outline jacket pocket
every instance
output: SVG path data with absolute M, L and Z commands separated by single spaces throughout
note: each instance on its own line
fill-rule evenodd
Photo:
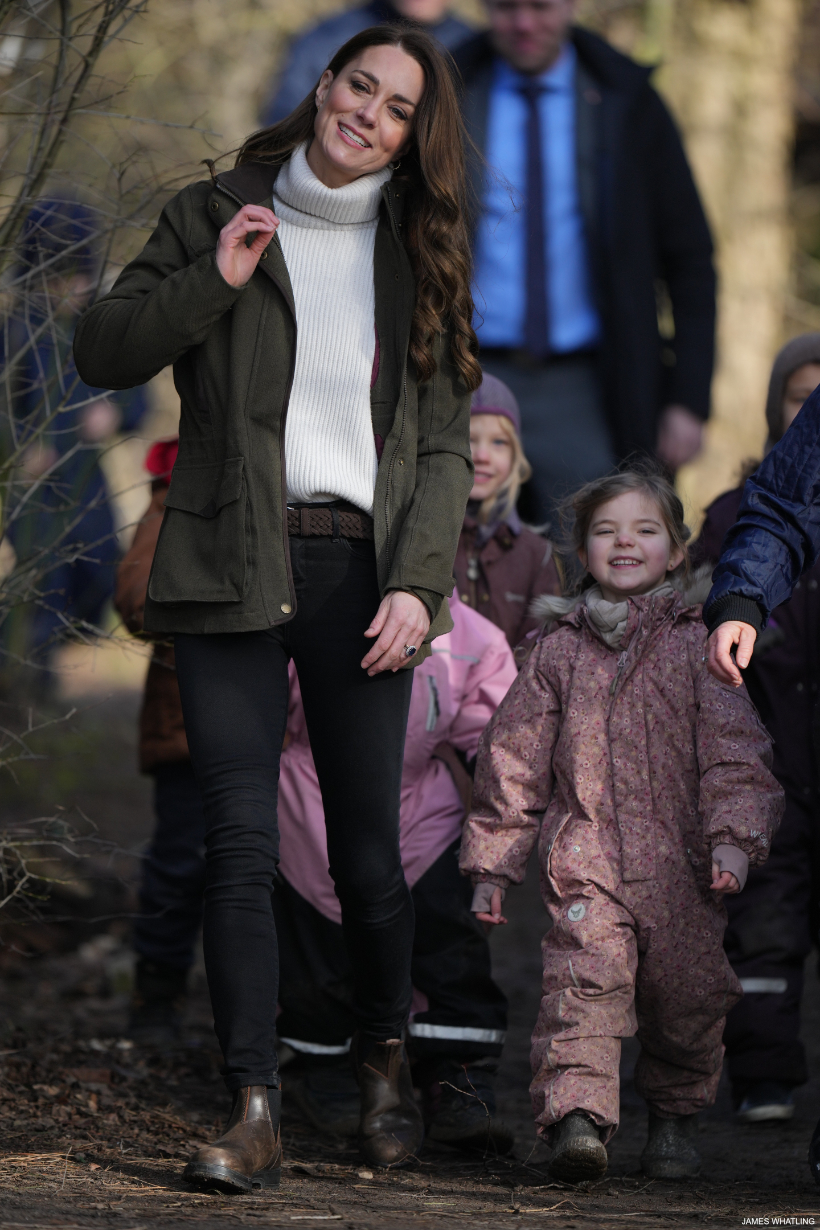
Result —
M 151 600 L 164 603 L 241 601 L 244 595 L 246 572 L 246 533 L 247 492 L 244 477 L 244 457 L 235 457 L 222 462 L 175 467 L 165 502 L 166 511 L 157 546 L 148 589 Z

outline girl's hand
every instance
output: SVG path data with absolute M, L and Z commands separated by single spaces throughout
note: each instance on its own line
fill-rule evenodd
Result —
M 496 888 L 492 894 L 490 904 L 491 913 L 476 913 L 476 919 L 483 924 L 485 932 L 489 934 L 493 926 L 500 925 L 506 925 L 508 920 L 501 914 L 502 902 L 502 894 L 500 888 Z
M 426 605 L 414 595 L 403 591 L 396 590 L 388 593 L 382 601 L 370 626 L 364 633 L 365 637 L 378 639 L 360 664 L 371 677 L 385 670 L 396 671 L 410 660 L 405 653 L 405 647 L 412 646 L 417 652 L 430 628 L 430 617 Z
M 746 623 L 735 621 L 728 621 L 719 625 L 710 636 L 708 640 L 708 668 L 711 674 L 722 683 L 737 687 L 742 683 L 741 670 L 746 668 L 750 662 L 757 633 L 754 627 Z M 738 646 L 735 657 L 736 663 L 732 659 L 731 655 L 734 644 Z
M 256 268 L 262 253 L 269 243 L 279 225 L 279 220 L 271 210 L 257 205 L 245 205 L 220 232 L 216 253 L 217 267 L 227 283 L 238 290 L 248 282 Z M 247 236 L 256 233 L 253 243 L 247 245 Z
M 712 862 L 712 879 L 711 890 L 721 895 L 725 893 L 733 894 L 740 892 L 740 885 L 736 877 L 731 873 L 727 871 L 721 872 L 719 865 L 716 862 Z

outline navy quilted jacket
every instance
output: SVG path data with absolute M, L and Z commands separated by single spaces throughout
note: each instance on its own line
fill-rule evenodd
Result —
M 710 631 L 720 623 L 738 619 L 760 629 L 776 607 L 788 600 L 802 572 L 820 558 L 820 387 L 810 395 L 791 426 L 746 483 L 737 521 L 727 534 L 703 616 Z

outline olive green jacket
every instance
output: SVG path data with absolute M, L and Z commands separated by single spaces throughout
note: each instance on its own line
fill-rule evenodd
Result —
M 214 258 L 219 231 L 246 202 L 271 207 L 275 166 L 250 163 L 184 189 L 168 204 L 141 254 L 124 269 L 111 291 L 82 316 L 75 337 L 76 366 L 83 379 L 92 386 L 121 390 L 145 382 L 170 363 L 181 402 L 180 447 L 170 486 L 145 607 L 145 628 L 153 633 L 258 631 L 292 619 L 296 608 L 286 530 L 285 425 L 295 362 L 297 326 L 292 288 L 278 237 L 272 239 L 249 283 L 237 290 L 224 281 Z M 407 354 L 415 291 L 413 272 L 401 236 L 402 186 L 384 185 L 374 251 L 375 321 L 379 344 L 378 376 L 371 390 L 372 431 L 384 441 L 375 487 L 374 522 L 378 576 L 382 595 L 393 588 L 418 592 L 433 609 L 433 620 L 424 649 L 412 660 L 415 665 L 429 653 L 429 641 L 453 627 L 445 597 L 453 591 L 453 562 L 473 476 L 469 440 L 469 395 L 452 362 L 446 335 L 437 344 L 438 369 L 431 380 L 420 384 Z

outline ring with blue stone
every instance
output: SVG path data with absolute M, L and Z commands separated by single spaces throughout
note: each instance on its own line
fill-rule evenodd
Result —
M 417 651 L 415 646 L 409 645 L 405 645 L 404 652 L 406 657 L 410 658 L 415 655 Z

